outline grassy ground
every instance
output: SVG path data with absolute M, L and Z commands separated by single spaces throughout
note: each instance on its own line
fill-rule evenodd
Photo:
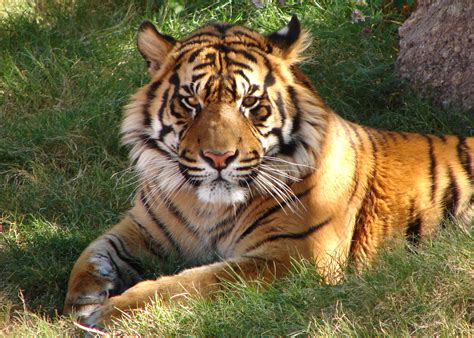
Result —
M 38 0 L 34 1 L 8 1 L 0 5 L 0 227 L 0 335 L 56 336 L 80 333 L 69 321 L 58 317 L 66 289 L 68 274 L 74 261 L 85 246 L 108 226 L 116 222 L 129 206 L 132 192 L 126 150 L 119 146 L 118 130 L 121 117 L 121 108 L 136 88 L 147 81 L 145 66 L 135 47 L 135 30 L 143 19 L 153 20 L 165 33 L 180 37 L 204 22 L 213 20 L 242 23 L 267 33 L 284 25 L 292 13 L 296 13 L 315 39 L 304 68 L 332 108 L 346 118 L 372 126 L 398 130 L 473 135 L 474 116 L 465 112 L 441 112 L 399 83 L 394 75 L 394 63 L 397 53 L 397 28 L 402 18 L 396 10 L 374 4 L 361 8 L 371 18 L 362 23 L 351 23 L 352 4 L 345 1 L 287 1 L 284 7 L 271 4 L 259 10 L 248 1 L 162 1 L 88 0 L 66 1 Z M 359 276 L 349 274 L 346 282 L 336 286 L 323 285 L 307 264 L 296 264 L 293 276 L 264 289 L 257 285 L 235 284 L 213 301 L 196 300 L 166 310 L 155 304 L 136 319 L 120 323 L 120 332 L 128 334 L 255 335 L 259 334 L 364 335 L 472 335 L 473 266 L 472 235 L 448 229 L 432 242 L 426 243 L 413 254 L 401 249 L 384 254 L 375 269 Z

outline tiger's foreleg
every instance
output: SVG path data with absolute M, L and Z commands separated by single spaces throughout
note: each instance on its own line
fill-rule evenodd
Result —
M 150 238 L 144 235 L 139 223 L 128 216 L 90 244 L 82 253 L 74 265 L 69 279 L 68 288 L 63 311 L 66 316 L 72 313 L 80 317 L 87 316 L 95 309 L 106 301 L 110 296 L 118 295 L 141 280 L 141 258 L 147 255 L 159 254 L 150 243 Z
M 246 257 L 242 256 L 237 258 L 204 266 L 188 269 L 176 275 L 160 277 L 159 279 L 140 282 L 120 295 L 109 299 L 87 318 L 83 318 L 83 322 L 87 325 L 92 326 L 108 321 L 111 317 L 120 317 L 123 311 L 142 308 L 156 297 L 166 303 L 171 300 L 176 301 L 192 296 L 207 296 L 222 288 L 224 282 L 230 282 L 242 279 L 251 281 L 257 279 L 268 282 L 282 276 L 288 272 L 291 264 L 289 256 L 274 258 Z

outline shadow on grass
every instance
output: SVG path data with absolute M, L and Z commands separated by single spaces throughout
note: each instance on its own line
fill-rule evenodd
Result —
M 3 297 L 8 299 L 12 304 L 21 307 L 25 306 L 34 312 L 51 316 L 62 309 L 62 302 L 66 292 L 68 276 L 74 262 L 84 247 L 95 237 L 91 230 L 72 230 L 41 220 L 34 220 L 24 223 L 20 226 L 12 225 L 5 229 L 4 239 L 0 243 L 1 247 L 0 264 L 1 268 L 0 279 L 0 287 Z
M 36 218 L 31 218 L 20 225 L 13 224 L 4 228 L 4 237 L 0 242 L 0 298 L 9 303 L 16 309 L 21 309 L 25 307 L 32 312 L 52 318 L 61 313 L 66 292 L 68 279 L 74 263 L 85 248 L 98 236 L 104 232 L 105 227 L 94 228 L 84 227 L 71 229 L 60 225 Z M 158 277 L 160 273 L 173 274 L 180 270 L 181 266 L 178 260 L 171 257 L 165 263 L 144 258 L 141 262 L 144 271 L 142 279 L 153 279 Z

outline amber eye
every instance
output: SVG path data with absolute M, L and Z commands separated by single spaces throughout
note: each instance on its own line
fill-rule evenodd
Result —
M 250 109 L 254 108 L 259 104 L 260 100 L 258 97 L 252 96 L 246 96 L 242 101 L 242 106 L 245 108 Z
M 200 108 L 200 103 L 198 99 L 196 97 L 192 96 L 186 97 L 182 96 L 180 99 L 180 100 L 183 104 L 185 106 L 191 111 L 194 111 Z

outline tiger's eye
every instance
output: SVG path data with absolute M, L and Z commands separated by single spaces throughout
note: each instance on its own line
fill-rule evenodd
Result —
M 249 108 L 253 108 L 259 101 L 259 99 L 257 97 L 253 96 L 247 96 L 247 97 L 243 99 L 242 104 L 244 107 Z
M 185 99 L 189 105 L 194 106 L 192 107 L 196 107 L 200 105 L 199 100 L 195 97 L 193 96 L 192 96 L 185 98 Z
M 187 97 L 181 96 L 180 99 L 181 102 L 189 112 L 196 113 L 196 111 L 200 110 L 201 106 L 199 99 L 193 96 L 189 96 Z

